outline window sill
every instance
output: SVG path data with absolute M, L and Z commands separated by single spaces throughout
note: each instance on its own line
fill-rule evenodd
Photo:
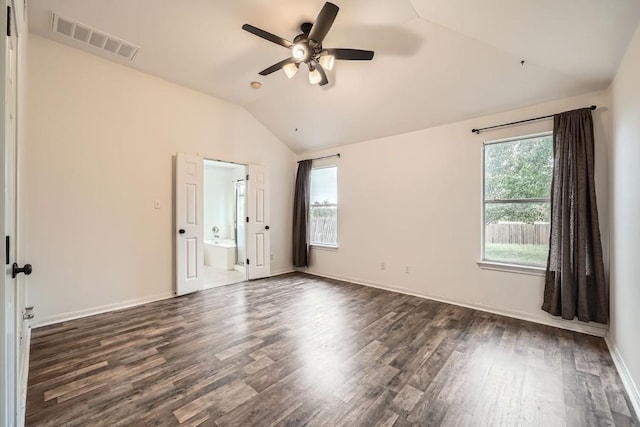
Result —
M 339 245 L 335 244 L 337 245 L 324 244 L 312 243 L 314 244 L 310 244 L 311 249 L 316 249 L 333 251 L 337 251 L 339 247 Z
M 546 269 L 542 267 L 529 266 L 512 264 L 503 263 L 491 261 L 477 261 L 478 266 L 482 269 L 515 273 L 539 276 L 544 276 Z

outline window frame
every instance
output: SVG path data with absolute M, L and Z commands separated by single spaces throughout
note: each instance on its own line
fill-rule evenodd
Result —
M 480 259 L 477 263 L 479 267 L 485 269 L 543 276 L 547 267 L 537 265 L 514 262 L 509 262 L 487 259 L 485 254 L 486 246 L 485 232 L 486 228 L 485 221 L 486 204 L 503 204 L 526 203 L 551 203 L 551 195 L 547 198 L 509 199 L 496 199 L 492 200 L 487 203 L 486 192 L 486 149 L 488 146 L 547 136 L 553 136 L 553 131 L 545 131 L 532 134 L 522 135 L 483 142 L 481 153 L 482 157 L 481 166 L 482 177 L 481 182 L 482 189 L 481 194 L 481 238 Z
M 309 248 L 329 250 L 337 250 L 339 247 L 339 231 L 338 227 L 339 221 L 339 208 L 340 206 L 338 186 L 339 176 L 339 166 L 335 160 L 336 159 L 329 159 L 325 160 L 314 160 L 312 164 L 312 170 L 331 168 L 336 168 L 336 243 L 334 244 L 329 243 L 313 242 L 311 241 L 311 237 L 309 234 Z M 309 217 L 309 223 L 311 220 L 311 205 L 310 203 L 308 215 Z M 310 182 L 310 187 L 312 184 L 312 179 Z M 309 231 L 310 233 L 310 226 Z

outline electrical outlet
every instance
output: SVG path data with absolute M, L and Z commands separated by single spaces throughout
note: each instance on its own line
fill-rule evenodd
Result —
M 410 266 L 406 266 L 405 268 L 405 272 L 406 274 L 410 274 Z
M 380 262 L 380 270 L 385 270 L 386 268 L 385 262 Z

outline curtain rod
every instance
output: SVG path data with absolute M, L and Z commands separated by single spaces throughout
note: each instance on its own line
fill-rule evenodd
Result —
M 555 114 L 550 115 L 542 116 L 534 118 L 507 123 L 493 126 L 476 129 L 472 129 L 472 133 L 478 134 L 482 131 L 498 128 L 509 126 L 517 124 L 523 123 L 540 120 L 553 117 Z M 590 110 L 594 110 L 597 108 L 596 104 L 589 107 Z
M 320 157 L 317 158 L 307 159 L 306 160 L 318 160 L 325 159 L 329 158 L 336 157 L 340 158 L 340 153 L 337 153 L 337 154 Z M 302 162 L 303 160 L 301 160 L 297 162 L 299 163 Z

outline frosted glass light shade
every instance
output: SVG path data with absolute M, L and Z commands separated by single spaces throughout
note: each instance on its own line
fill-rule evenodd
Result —
M 320 73 L 317 69 L 314 69 L 310 71 L 309 76 L 309 82 L 312 84 L 316 84 L 320 83 L 322 79 L 322 75 Z
M 332 55 L 324 55 L 319 58 L 319 62 L 321 66 L 327 70 L 332 70 L 334 66 L 335 61 L 335 57 Z
M 283 66 L 283 70 L 288 78 L 290 79 L 294 77 L 298 70 L 298 65 L 294 63 L 290 63 Z
M 301 44 L 297 44 L 292 47 L 292 57 L 298 61 L 302 61 L 303 60 L 307 57 L 307 53 L 308 51 L 305 45 Z

